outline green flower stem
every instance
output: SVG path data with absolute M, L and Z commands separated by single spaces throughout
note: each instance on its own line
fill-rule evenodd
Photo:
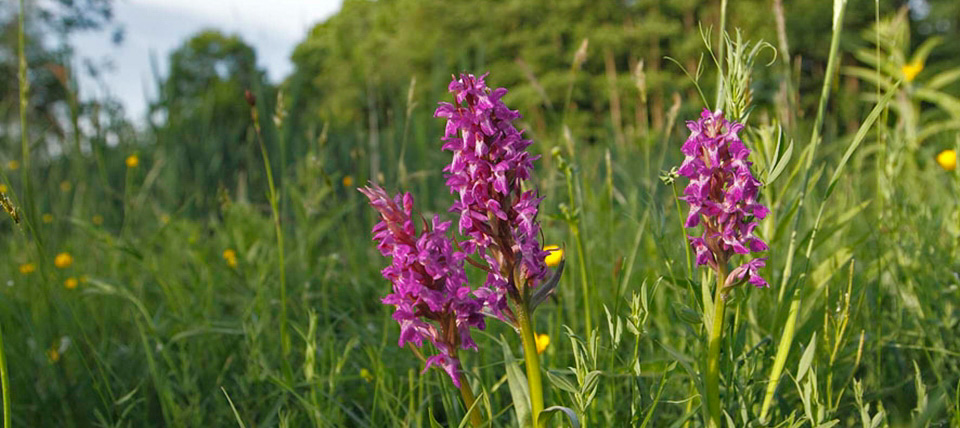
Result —
M 470 386 L 468 381 L 466 379 L 462 379 L 460 388 L 459 388 L 465 409 L 470 412 L 471 424 L 475 427 L 479 427 L 483 426 L 483 420 L 478 408 L 474 407 L 475 397 Z
M 0 387 L 2 390 L 3 428 L 12 428 L 11 417 L 12 419 L 10 391 L 7 367 L 3 343 L 2 330 L 0 330 Z
M 726 267 L 721 263 L 717 273 L 717 283 L 714 300 L 714 316 L 709 334 L 707 363 L 705 376 L 706 392 L 706 397 L 710 418 L 708 422 L 708 426 L 716 428 L 721 426 L 722 415 L 720 403 L 719 380 L 719 362 L 725 311 L 724 282 L 726 275 Z
M 538 416 L 543 409 L 543 393 L 540 364 L 536 346 L 536 342 L 532 320 L 529 311 L 525 302 L 520 302 L 517 306 L 516 314 L 518 326 L 520 330 L 524 353 L 531 405 L 532 426 L 537 427 Z

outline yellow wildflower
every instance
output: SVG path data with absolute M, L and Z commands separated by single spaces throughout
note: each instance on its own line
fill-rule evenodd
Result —
M 79 282 L 76 277 L 68 277 L 64 282 L 64 284 L 65 288 L 70 289 L 74 289 L 78 286 Z
M 71 266 L 73 262 L 73 258 L 69 253 L 65 252 L 60 252 L 62 253 L 57 254 L 54 261 L 54 265 L 58 268 L 63 269 L 67 268 Z
M 60 358 L 60 354 L 57 348 L 53 347 L 49 348 L 46 353 L 49 360 L 52 364 L 54 364 L 58 362 Z
M 372 382 L 374 378 L 374 377 L 370 371 L 366 368 L 362 368 L 360 371 L 360 377 L 367 382 Z
M 0 193 L 7 193 L 8 191 L 7 185 L 0 183 Z
M 916 76 L 922 71 L 924 67 L 923 63 L 918 61 L 914 61 L 903 66 L 901 69 L 902 72 L 906 81 L 909 82 L 913 81 Z
M 538 354 L 542 354 L 550 344 L 550 339 L 549 335 L 545 334 L 537 334 L 535 339 L 537 352 Z
M 92 223 L 97 226 L 103 225 L 104 219 L 101 215 L 97 214 L 93 216 L 92 217 Z
M 347 175 L 343 177 L 342 182 L 342 183 L 345 188 L 349 188 L 353 186 L 354 182 L 353 178 L 351 175 Z
M 231 249 L 227 249 L 223 251 L 223 257 L 228 265 L 232 268 L 237 268 L 237 255 L 235 250 Z
M 129 168 L 134 168 L 138 167 L 139 163 L 139 159 L 137 155 L 136 154 L 132 154 L 127 157 L 125 163 L 126 161 L 126 166 Z
M 64 180 L 63 182 L 62 180 L 59 186 L 62 193 L 63 191 L 64 193 L 69 192 L 72 188 L 72 184 L 70 181 Z
M 543 250 L 549 252 L 545 257 L 545 262 L 548 267 L 554 267 L 558 265 L 564 257 L 564 253 L 563 249 L 556 245 L 544 246 Z
M 19 271 L 22 275 L 26 275 L 32 273 L 36 270 L 36 266 L 32 263 L 24 263 L 19 266 Z
M 52 214 L 48 213 L 44 213 L 42 216 L 42 222 L 46 224 L 49 224 L 53 222 L 54 218 Z
M 8 169 L 12 170 L 13 171 L 18 170 L 20 166 L 19 162 L 15 160 L 9 160 L 7 164 Z
M 957 155 L 956 151 L 952 149 L 948 149 L 941 152 L 937 155 L 936 159 L 938 164 L 944 169 L 948 171 L 952 171 L 956 169 L 957 163 Z

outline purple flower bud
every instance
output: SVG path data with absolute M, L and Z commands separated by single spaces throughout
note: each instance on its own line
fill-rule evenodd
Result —
M 724 265 L 736 254 L 746 255 L 767 250 L 767 245 L 753 233 L 757 225 L 757 221 L 766 217 L 770 211 L 757 201 L 760 182 L 751 174 L 749 158 L 750 151 L 737 135 L 744 125 L 727 121 L 720 112 L 714 112 L 704 109 L 699 121 L 687 121 L 691 134 L 680 150 L 686 157 L 678 170 L 679 174 L 690 179 L 682 198 L 690 205 L 690 212 L 684 224 L 688 229 L 703 224 L 703 233 L 698 237 L 690 237 L 690 244 L 696 253 L 697 265 L 708 265 L 715 270 Z M 746 280 L 760 288 L 768 285 L 757 271 L 764 266 L 765 258 L 757 258 L 734 269 L 728 278 L 728 286 Z

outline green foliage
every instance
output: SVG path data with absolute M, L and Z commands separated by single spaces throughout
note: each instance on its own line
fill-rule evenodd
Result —
M 19 426 L 456 426 L 468 415 L 447 378 L 433 370 L 421 374 L 422 358 L 397 344 L 398 329 L 380 300 L 387 287 L 379 272 L 384 263 L 369 237 L 376 217 L 353 188 L 369 179 L 417 193 L 422 215 L 445 214 L 451 202 L 440 169 L 450 157 L 439 149 L 443 124 L 431 116 L 451 73 L 491 71 L 490 84 L 510 88 L 507 104 L 525 114 L 522 125 L 538 153 L 535 181 L 542 197 L 543 243 L 563 246 L 569 261 L 552 297 L 539 302 L 534 324 L 554 340 L 540 356 L 547 379 L 541 421 L 584 426 L 701 426 L 702 377 L 713 285 L 690 261 L 678 195 L 685 181 L 669 171 L 681 161 L 682 123 L 703 108 L 697 89 L 713 95 L 716 71 L 698 28 L 712 28 L 712 49 L 719 46 L 719 2 L 472 2 L 352 0 L 334 17 L 316 26 L 294 52 L 295 72 L 276 89 L 267 84 L 252 49 L 237 37 L 203 31 L 174 51 L 146 130 L 135 130 L 109 102 L 78 104 L 69 84 L 61 86 L 51 105 L 68 113 L 50 118 L 30 110 L 30 169 L 12 171 L 6 161 L 20 159 L 17 127 L 3 127 L 2 181 L 14 204 L 34 203 L 37 213 L 30 226 L 2 221 L 0 322 L 10 375 L 13 423 Z M 771 214 L 757 230 L 772 247 L 765 270 L 771 289 L 736 288 L 729 297 L 719 356 L 721 410 L 728 425 L 760 426 L 763 399 L 772 384 L 768 426 L 939 426 L 960 421 L 959 203 L 960 171 L 946 172 L 933 160 L 937 151 L 960 146 L 953 109 L 957 99 L 956 47 L 919 32 L 925 21 L 868 1 L 850 1 L 838 43 L 836 76 L 825 75 L 833 10 L 818 1 L 783 2 L 786 41 L 779 38 L 768 1 L 730 2 L 726 27 L 738 29 L 724 46 L 729 93 L 722 101 L 748 122 L 744 135 Z M 510 327 L 493 321 L 476 338 L 482 352 L 461 352 L 481 415 L 493 426 L 521 426 L 531 418 L 526 379 Z M 262 157 L 253 133 L 245 89 L 253 91 L 276 184 L 277 210 L 273 219 Z M 31 59 L 31 109 L 42 107 L 42 61 Z M 911 82 L 902 81 L 903 66 L 924 57 L 925 69 Z M 290 330 L 288 357 L 279 330 L 284 306 Z M 829 81 L 821 127 L 814 123 L 825 81 Z M 73 265 L 57 269 L 52 260 L 61 251 L 73 255 Z M 777 47 L 777 61 L 769 66 L 762 46 L 761 39 Z M 17 116 L 14 94 L 0 102 L 4 115 Z M 279 268 L 286 274 L 286 300 L 281 301 Z M 35 187 L 28 202 L 22 199 L 25 178 Z M 951 2 L 932 3 L 937 12 L 956 10 Z M 783 369 L 773 384 L 768 379 L 778 362 Z M 124 165 L 131 153 L 140 159 L 136 168 Z M 699 80 L 689 80 L 668 55 Z M 3 94 L 18 93 L 11 77 Z M 283 263 L 275 232 L 280 223 Z

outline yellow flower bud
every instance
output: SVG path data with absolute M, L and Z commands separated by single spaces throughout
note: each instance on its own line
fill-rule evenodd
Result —
M 343 177 L 342 182 L 342 183 L 345 188 L 349 188 L 353 186 L 354 182 L 353 178 L 351 175 L 347 175 Z
M 132 169 L 138 167 L 139 163 L 139 159 L 137 155 L 134 154 L 127 157 L 125 162 L 127 167 Z
M 938 164 L 944 169 L 948 171 L 952 171 L 956 169 L 957 163 L 957 156 L 956 151 L 952 149 L 948 149 L 941 152 L 937 155 L 936 159 Z
M 76 277 L 68 277 L 64 282 L 64 287 L 68 289 L 74 289 L 78 286 L 79 282 Z
M 73 262 L 73 258 L 69 253 L 65 252 L 61 252 L 55 256 L 54 265 L 58 268 L 63 269 L 67 268 L 71 266 Z
M 916 61 L 918 62 L 912 62 L 905 65 L 901 68 L 904 78 L 908 82 L 913 81 L 916 76 L 923 70 L 924 66 L 922 62 Z
M 548 252 L 549 254 L 545 256 L 545 262 L 548 267 L 556 267 L 561 261 L 564 257 L 564 253 L 563 249 L 556 245 L 544 246 L 543 250 Z
M 22 275 L 26 275 L 32 273 L 36 270 L 36 266 L 32 263 L 24 263 L 19 266 L 19 271 Z
M 360 377 L 367 382 L 372 382 L 374 378 L 374 377 L 370 371 L 366 368 L 362 368 L 360 371 Z
M 542 354 L 550 344 L 550 339 L 549 335 L 545 334 L 537 334 L 535 339 L 537 352 L 538 354 Z
M 232 268 L 237 267 L 237 255 L 235 250 L 231 249 L 227 249 L 223 251 L 223 257 L 228 265 Z

